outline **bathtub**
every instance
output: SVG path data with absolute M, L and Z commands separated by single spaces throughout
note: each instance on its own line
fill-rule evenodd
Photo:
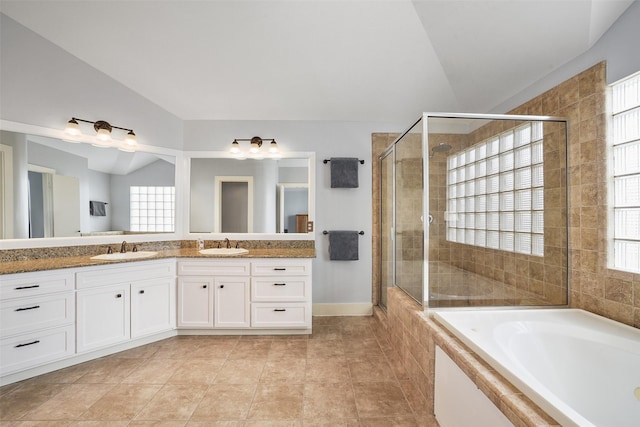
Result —
M 439 310 L 434 312 L 433 317 L 449 330 L 509 381 L 563 426 L 640 427 L 640 330 L 579 309 L 501 309 L 497 310 Z

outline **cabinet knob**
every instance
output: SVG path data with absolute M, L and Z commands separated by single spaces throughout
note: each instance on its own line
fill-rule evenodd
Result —
M 205 289 L 207 288 L 207 285 L 203 285 L 202 288 Z
M 139 292 L 140 294 L 144 294 L 146 292 L 144 290 L 140 290 Z
M 277 271 L 286 271 L 286 268 L 275 268 L 272 270 Z
M 122 294 L 118 294 L 117 293 L 116 298 L 121 298 L 122 296 Z
M 224 288 L 224 285 L 220 285 L 220 288 Z
M 277 312 L 284 312 L 287 310 L 285 309 L 275 309 L 272 311 Z
M 286 283 L 275 283 L 272 285 L 277 286 L 286 286 Z

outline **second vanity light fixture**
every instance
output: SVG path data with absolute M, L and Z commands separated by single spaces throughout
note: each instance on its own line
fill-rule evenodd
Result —
M 112 140 L 111 135 L 112 129 L 118 129 L 128 132 L 125 137 L 122 145 L 117 147 L 122 151 L 133 152 L 137 144 L 137 137 L 132 129 L 114 126 L 107 122 L 102 120 L 96 121 L 91 121 L 72 117 L 72 119 L 68 121 L 65 127 L 65 132 L 72 136 L 78 136 L 82 134 L 79 123 L 77 122 L 81 122 L 93 124 L 93 127 L 96 132 L 96 137 L 99 142 L 98 144 L 93 144 L 99 147 L 109 147 L 108 143 Z
M 230 151 L 236 158 L 243 159 L 249 157 L 259 159 L 265 157 L 261 152 L 261 148 L 264 142 L 271 141 L 268 150 L 268 156 L 272 158 L 280 157 L 278 146 L 274 138 L 262 138 L 258 136 L 255 136 L 250 139 L 237 138 L 232 142 Z M 239 141 L 250 141 L 249 155 L 248 156 L 241 150 Z

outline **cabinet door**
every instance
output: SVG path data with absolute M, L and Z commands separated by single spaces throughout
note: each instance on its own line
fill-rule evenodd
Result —
M 204 277 L 194 276 L 192 277 L 182 277 L 178 278 L 178 317 L 177 326 L 185 328 L 208 328 L 213 327 L 213 277 Z
M 130 296 L 129 283 L 77 291 L 77 351 L 82 352 L 112 345 L 128 340 L 130 336 Z
M 215 319 L 214 326 L 224 328 L 244 328 L 250 326 L 250 314 L 249 297 L 250 282 L 249 277 L 215 277 Z
M 132 283 L 131 288 L 131 337 L 134 338 L 159 332 L 172 329 L 175 323 L 175 308 L 174 287 L 175 279 L 166 279 L 154 279 Z

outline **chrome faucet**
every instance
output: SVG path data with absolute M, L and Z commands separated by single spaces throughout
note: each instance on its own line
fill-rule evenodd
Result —
M 228 238 L 224 238 L 226 239 L 224 240 L 226 245 L 226 248 L 229 249 L 231 248 L 231 246 L 230 242 Z
M 123 241 L 121 245 L 120 253 L 126 253 L 126 241 Z

